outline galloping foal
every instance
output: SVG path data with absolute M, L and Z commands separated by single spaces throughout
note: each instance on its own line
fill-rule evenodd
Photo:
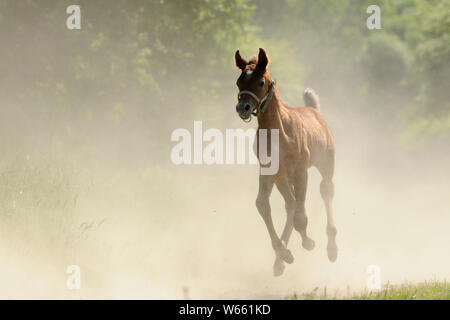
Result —
M 281 275 L 284 270 L 284 262 L 291 264 L 294 259 L 287 246 L 293 227 L 299 232 L 302 238 L 302 246 L 308 250 L 312 250 L 316 244 L 307 234 L 307 218 L 305 210 L 305 200 L 308 176 L 308 168 L 313 166 L 318 169 L 322 177 L 320 192 L 325 204 L 327 216 L 327 233 L 328 239 L 327 252 L 329 260 L 333 262 L 337 259 L 336 230 L 333 217 L 332 201 L 334 193 L 334 185 L 332 181 L 334 171 L 335 153 L 335 146 L 333 136 L 329 128 L 319 111 L 319 98 L 312 89 L 305 89 L 303 96 L 306 107 L 292 108 L 281 101 L 271 76 L 267 69 L 269 60 L 264 50 L 260 48 L 258 57 L 254 56 L 248 62 L 240 56 L 238 49 L 235 54 L 235 64 L 242 72 L 237 81 L 237 85 L 240 90 L 236 110 L 242 120 L 250 120 L 252 115 L 256 116 L 258 121 L 258 138 L 260 129 L 267 129 L 268 142 L 267 147 L 270 153 L 270 135 L 271 129 L 279 129 L 279 170 L 275 175 L 259 175 L 259 190 L 256 202 L 256 206 L 267 227 L 276 256 L 275 262 L 273 267 L 274 275 Z M 281 237 L 278 237 L 273 224 L 269 199 L 274 183 L 284 198 L 287 218 Z M 256 139 L 259 151 L 259 139 Z

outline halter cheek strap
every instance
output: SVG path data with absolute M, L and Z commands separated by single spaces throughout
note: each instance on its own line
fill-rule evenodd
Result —
M 266 95 L 260 100 L 253 92 L 246 90 L 240 91 L 238 94 L 238 100 L 244 95 L 248 95 L 254 99 L 256 101 L 257 105 L 256 112 L 252 112 L 252 115 L 258 116 L 260 113 L 264 113 L 267 109 L 268 105 L 272 98 L 274 93 L 274 86 L 275 82 L 276 81 L 272 80 L 270 87 Z

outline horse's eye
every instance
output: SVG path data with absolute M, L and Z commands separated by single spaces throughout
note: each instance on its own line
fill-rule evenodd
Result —
M 264 85 L 264 79 L 261 79 L 261 80 L 259 84 L 260 87 L 263 87 Z

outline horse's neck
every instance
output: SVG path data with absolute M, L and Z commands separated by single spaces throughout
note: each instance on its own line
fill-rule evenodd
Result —
M 284 131 L 284 124 L 281 115 L 283 111 L 284 106 L 277 92 L 276 91 L 265 112 L 260 114 L 258 118 L 258 129 L 279 129 L 280 131 Z

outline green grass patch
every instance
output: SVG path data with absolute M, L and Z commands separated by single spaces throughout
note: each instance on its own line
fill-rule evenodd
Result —
M 367 292 L 353 296 L 352 299 L 361 300 L 450 300 L 450 283 L 446 282 L 430 281 L 432 282 L 425 282 L 417 284 L 409 284 L 409 283 L 396 286 L 388 286 L 381 290 L 373 292 Z
M 443 281 L 426 281 L 421 283 L 415 284 L 407 283 L 399 285 L 385 285 L 382 289 L 374 291 L 366 291 L 354 294 L 341 295 L 337 291 L 330 295 L 325 288 L 322 290 L 316 289 L 308 293 L 300 294 L 295 293 L 287 298 L 293 300 L 352 300 L 450 300 L 450 283 Z

